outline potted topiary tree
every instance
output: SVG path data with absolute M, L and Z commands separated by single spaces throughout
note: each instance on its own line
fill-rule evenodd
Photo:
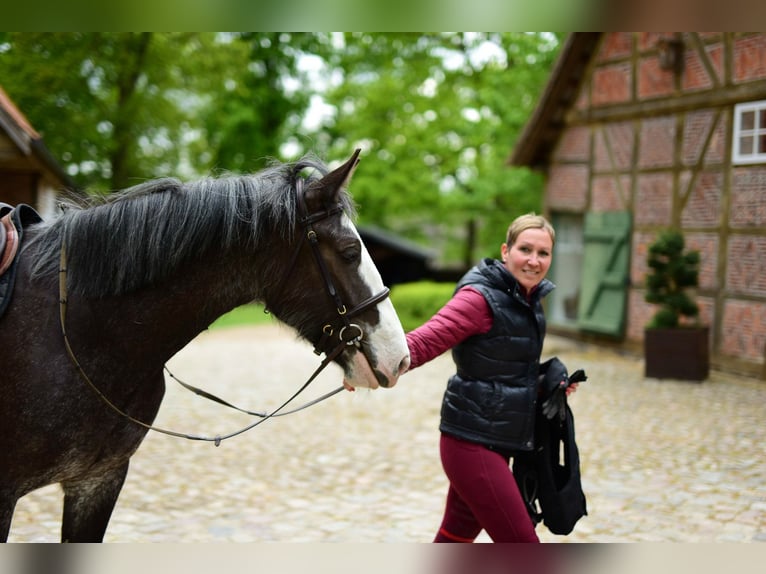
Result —
M 699 308 L 690 291 L 698 286 L 700 255 L 698 251 L 685 251 L 685 241 L 682 233 L 674 228 L 662 232 L 650 246 L 647 261 L 649 269 L 646 279 L 645 301 L 660 306 L 646 327 L 644 334 L 645 376 L 656 378 L 669 378 L 698 381 L 704 381 L 709 376 L 709 346 L 708 327 L 699 323 Z

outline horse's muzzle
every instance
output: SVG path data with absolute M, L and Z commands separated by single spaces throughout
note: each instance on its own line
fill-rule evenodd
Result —
M 388 388 L 395 386 L 400 375 L 404 373 L 408 369 L 410 362 L 409 355 L 402 358 L 396 368 L 392 371 L 387 370 L 384 366 L 380 365 L 373 367 L 364 352 L 356 352 L 347 367 L 345 373 L 344 386 L 355 388 L 366 388 L 375 389 L 379 387 Z

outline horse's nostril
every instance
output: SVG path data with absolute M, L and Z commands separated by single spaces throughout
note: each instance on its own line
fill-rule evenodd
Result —
M 411 363 L 409 355 L 406 355 L 402 360 L 399 365 L 397 372 L 400 375 L 404 374 L 409 368 Z

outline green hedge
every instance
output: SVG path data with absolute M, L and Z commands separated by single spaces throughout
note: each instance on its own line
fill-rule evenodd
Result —
M 277 320 L 270 315 L 264 312 L 264 306 L 261 304 L 251 303 L 236 308 L 220 317 L 210 325 L 210 329 L 246 325 L 256 325 L 270 323 Z
M 405 331 L 410 331 L 419 326 L 429 319 L 452 297 L 455 287 L 455 283 L 439 283 L 427 281 L 397 285 L 392 288 L 390 297 Z

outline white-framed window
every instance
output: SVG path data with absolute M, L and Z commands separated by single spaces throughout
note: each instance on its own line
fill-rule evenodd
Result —
M 744 103 L 735 105 L 734 117 L 733 163 L 739 164 L 766 163 L 766 100 Z

